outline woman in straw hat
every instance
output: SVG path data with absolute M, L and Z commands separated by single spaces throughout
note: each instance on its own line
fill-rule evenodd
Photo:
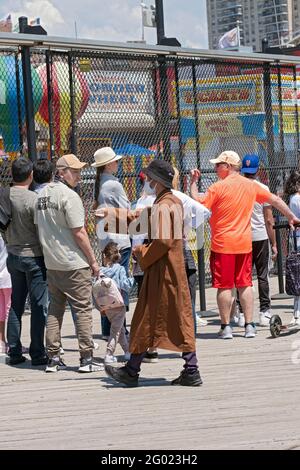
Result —
M 104 207 L 109 207 L 130 209 L 130 203 L 123 187 L 115 175 L 118 169 L 118 161 L 123 157 L 120 155 L 116 155 L 111 147 L 104 147 L 95 151 L 94 158 L 95 162 L 90 165 L 96 169 L 96 177 L 94 193 L 94 209 Z M 111 242 L 117 243 L 121 257 L 120 263 L 125 269 L 128 276 L 129 263 L 131 252 L 131 245 L 129 236 L 125 234 L 108 233 L 104 231 L 104 225 L 102 220 L 97 223 L 96 231 L 99 242 L 99 247 L 102 252 L 107 244 Z M 108 319 L 104 316 L 101 317 L 102 331 L 103 338 L 109 337 L 110 333 L 110 325 Z M 128 310 L 129 300 L 128 296 L 125 292 L 123 296 L 127 311 Z

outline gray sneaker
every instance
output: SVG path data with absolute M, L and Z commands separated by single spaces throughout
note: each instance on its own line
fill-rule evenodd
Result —
M 81 358 L 80 361 L 80 365 L 78 369 L 78 372 L 83 373 L 96 372 L 105 370 L 104 369 L 104 365 L 93 360 L 93 358 Z
M 218 333 L 219 338 L 222 339 L 233 339 L 233 333 L 232 328 L 228 325 L 224 327 L 224 329 L 221 328 Z
M 248 324 L 245 329 L 245 333 L 244 337 L 247 338 L 254 338 L 256 335 L 256 329 L 252 324 Z
M 48 363 L 46 368 L 45 371 L 46 373 L 50 373 L 57 372 L 60 370 L 65 370 L 67 367 L 65 363 L 59 358 L 61 357 L 55 356 L 57 357 L 50 358 L 48 359 Z

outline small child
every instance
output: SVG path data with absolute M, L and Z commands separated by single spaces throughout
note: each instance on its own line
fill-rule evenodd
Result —
M 12 292 L 10 275 L 7 269 L 6 264 L 7 253 L 4 241 L 0 234 L 0 354 L 5 354 L 7 351 L 7 346 L 5 340 L 5 327 L 11 303 L 11 292 Z
M 105 363 L 110 363 L 117 362 L 117 359 L 114 355 L 115 350 L 118 343 L 120 344 L 124 352 L 124 358 L 126 361 L 130 359 L 129 346 L 125 330 L 124 323 L 126 311 L 126 306 L 119 307 L 105 310 L 106 315 L 111 324 L 110 335 L 108 341 L 106 355 L 104 359 Z M 110 278 L 115 282 L 120 291 L 129 292 L 134 284 L 134 280 L 132 277 L 128 277 L 124 267 L 119 264 L 121 257 L 117 243 L 111 242 L 106 245 L 106 246 L 102 253 L 103 258 L 102 263 L 101 273 Z

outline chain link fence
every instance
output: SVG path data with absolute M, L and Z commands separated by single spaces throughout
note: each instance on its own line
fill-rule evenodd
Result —
M 203 193 L 217 179 L 209 160 L 225 150 L 234 150 L 241 156 L 251 153 L 259 154 L 261 164 L 259 179 L 269 186 L 272 192 L 282 194 L 284 182 L 292 169 L 299 167 L 299 130 L 298 97 L 300 90 L 296 66 L 257 62 L 204 58 L 167 58 L 161 55 L 153 56 L 95 51 L 91 52 L 76 50 L 69 52 L 31 49 L 31 66 L 35 124 L 38 158 L 53 158 L 72 152 L 90 165 L 93 161 L 93 154 L 99 147 L 112 146 L 117 153 L 124 155 L 119 166 L 119 177 L 132 203 L 139 197 L 142 188 L 137 175 L 154 158 L 166 159 L 179 169 L 180 177 L 180 189 L 189 192 L 189 171 L 197 166 L 202 173 L 199 189 Z M 0 50 L 0 180 L 2 185 L 10 182 L 9 170 L 10 162 L 20 154 L 27 155 L 23 82 L 20 52 L 14 48 Z M 94 247 L 98 251 L 92 211 L 95 171 L 91 166 L 82 173 L 81 194 L 86 210 L 86 226 Z M 206 281 L 210 279 L 209 261 L 210 231 L 207 225 L 204 244 Z M 197 263 L 197 252 L 193 251 Z

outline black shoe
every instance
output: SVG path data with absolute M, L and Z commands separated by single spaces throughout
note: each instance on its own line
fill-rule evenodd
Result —
M 114 367 L 110 365 L 105 365 L 105 372 L 106 372 L 108 376 L 112 378 L 118 382 L 126 385 L 129 387 L 137 387 L 138 385 L 138 380 L 139 376 L 137 373 L 135 376 L 131 376 L 128 372 L 126 368 L 126 366 L 118 368 L 119 367 Z
M 21 355 L 22 356 L 13 356 L 9 358 L 8 364 L 11 365 L 15 365 L 23 363 L 26 361 L 26 357 L 25 357 Z
M 185 370 L 183 370 L 178 378 L 177 378 L 171 382 L 171 385 L 192 386 L 199 386 L 203 383 L 201 379 L 199 371 L 197 370 L 193 373 L 189 373 Z
M 46 355 L 45 357 L 34 359 L 31 360 L 31 362 L 32 366 L 36 366 L 47 365 L 48 363 L 48 358 Z
M 145 354 L 142 362 L 149 363 L 157 363 L 158 361 L 158 353 L 156 352 L 151 352 L 147 351 Z

